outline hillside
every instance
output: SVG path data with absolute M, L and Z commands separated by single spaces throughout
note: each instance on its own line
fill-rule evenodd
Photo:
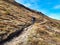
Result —
M 47 16 L 40 12 L 30 9 L 26 7 L 21 4 L 18 3 L 13 0 L 0 0 L 0 45 L 60 45 L 60 21 L 58 20 L 53 19 Z

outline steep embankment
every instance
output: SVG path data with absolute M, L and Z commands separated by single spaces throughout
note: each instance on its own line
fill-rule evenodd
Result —
M 28 8 L 18 3 L 13 0 L 0 0 L 0 45 L 4 45 L 2 44 L 7 45 L 60 45 L 60 35 L 59 37 L 60 33 L 60 27 L 59 29 L 60 25 L 60 21 L 52 19 L 46 16 L 40 12 L 35 11 Z

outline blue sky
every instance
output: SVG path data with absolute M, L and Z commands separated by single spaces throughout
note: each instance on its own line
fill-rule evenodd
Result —
M 28 7 L 35 10 L 39 11 L 52 18 L 60 20 L 60 0 L 16 0 L 16 2 L 20 3 L 26 6 L 27 7 Z

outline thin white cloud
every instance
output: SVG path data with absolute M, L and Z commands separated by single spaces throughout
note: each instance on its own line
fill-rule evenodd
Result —
M 51 13 L 50 15 L 49 13 L 49 17 L 51 17 L 51 18 L 60 20 L 60 16 L 57 15 L 60 15 L 60 14 Z
M 25 3 L 24 6 L 29 7 L 32 5 L 29 3 Z
M 56 5 L 55 7 L 54 5 L 54 9 L 60 9 L 60 5 Z

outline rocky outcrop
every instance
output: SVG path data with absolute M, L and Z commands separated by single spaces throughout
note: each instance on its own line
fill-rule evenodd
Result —
M 50 18 L 46 16 L 40 12 L 32 10 L 18 3 L 13 0 L 0 0 L 0 45 L 60 45 L 60 35 L 59 37 L 60 33 L 60 27 L 59 29 L 60 25 L 60 21 L 53 19 Z

